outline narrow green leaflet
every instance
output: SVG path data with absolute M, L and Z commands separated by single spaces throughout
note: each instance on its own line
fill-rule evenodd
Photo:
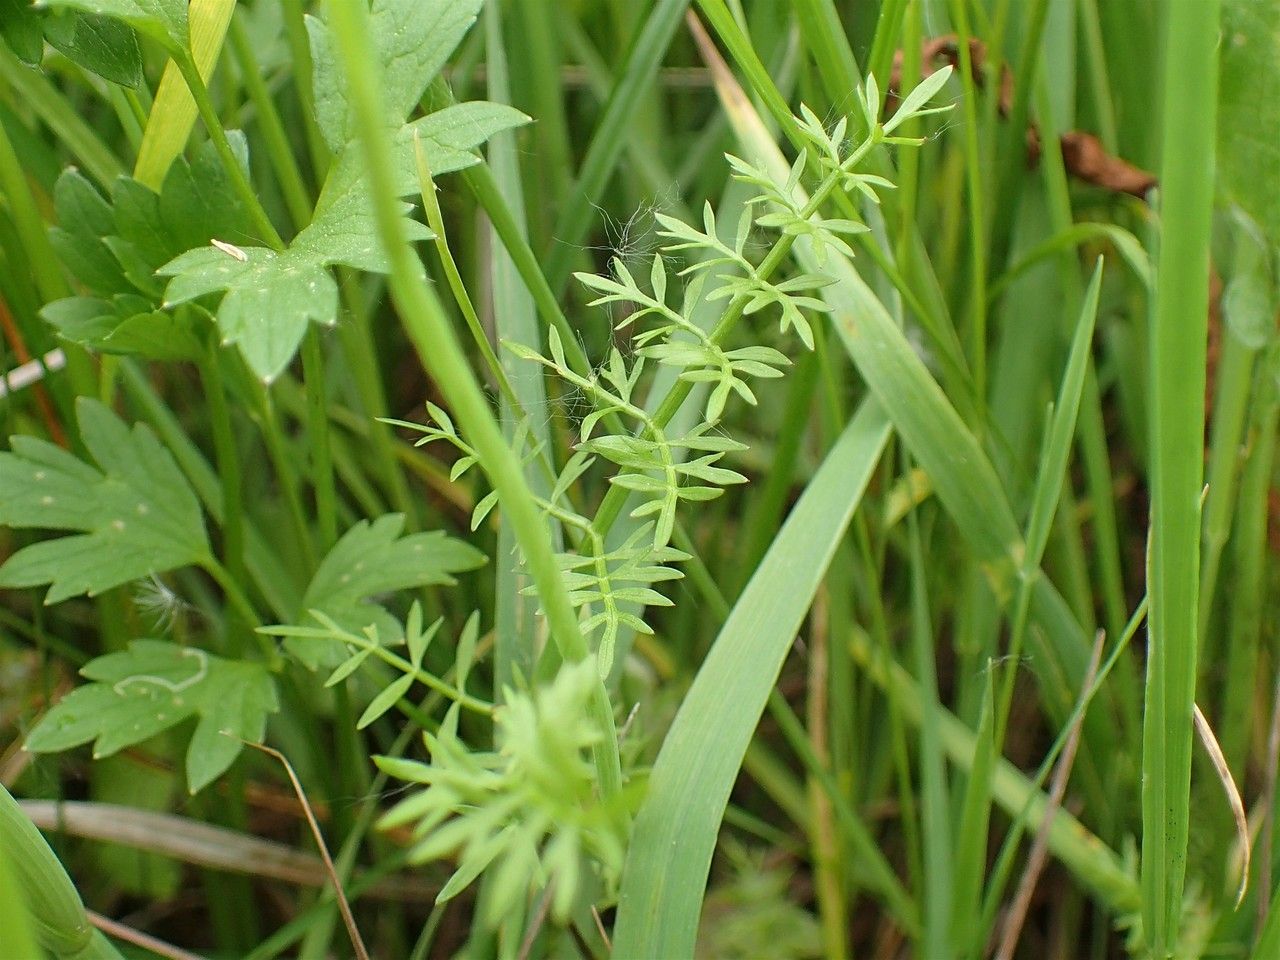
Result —
M 95 682 L 72 691 L 42 718 L 27 738 L 25 749 L 38 753 L 58 752 L 94 740 L 94 758 L 108 757 L 124 748 L 143 741 L 194 716 L 200 716 L 185 758 L 188 787 L 193 794 L 206 786 L 227 769 L 242 749 L 241 740 L 259 744 L 264 736 L 267 716 L 279 709 L 275 685 L 264 665 L 224 659 L 195 648 L 146 639 L 131 641 L 127 651 L 96 658 L 81 669 L 81 675 Z
M 427 86 L 474 22 L 483 0 L 374 0 L 370 26 L 378 52 L 378 62 L 383 65 L 383 89 L 389 127 L 399 127 L 420 100 Z M 323 21 L 308 17 L 307 23 L 315 69 L 315 107 L 320 128 L 331 149 L 338 154 L 353 138 L 344 80 L 338 66 L 329 29 Z
M 95 468 L 54 445 L 32 437 L 14 436 L 11 453 L 0 453 L 0 524 L 12 527 L 84 531 L 22 548 L 0 567 L 0 587 L 26 587 L 50 584 L 46 604 L 85 594 L 90 596 L 136 579 L 208 560 L 210 549 L 198 501 L 170 455 L 147 426 L 136 424 L 132 430 L 101 403 L 83 396 L 76 402 L 80 436 L 99 467 Z
M 438 531 L 401 536 L 405 518 L 399 514 L 387 514 L 372 522 L 360 521 L 337 542 L 319 566 L 303 598 L 302 611 L 318 611 L 356 635 L 372 624 L 383 643 L 401 638 L 402 626 L 384 607 L 367 599 L 376 595 L 431 585 L 452 585 L 455 581 L 453 575 L 481 566 L 486 556 L 466 543 Z M 337 640 L 321 641 L 289 637 L 285 642 L 287 649 L 311 668 L 334 667 L 346 657 L 346 652 Z
M 43 6 L 70 9 L 120 20 L 142 33 L 155 39 L 172 52 L 186 49 L 189 45 L 187 14 L 187 0 L 43 0 Z

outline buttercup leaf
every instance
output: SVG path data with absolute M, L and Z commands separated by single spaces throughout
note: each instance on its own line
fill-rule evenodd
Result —
M 82 397 L 76 402 L 81 436 L 98 465 L 97 469 L 50 443 L 31 437 L 13 437 L 11 453 L 0 453 L 0 524 L 12 527 L 84 531 L 80 534 L 44 541 L 21 549 L 0 568 L 0 587 L 25 587 L 50 584 L 46 602 L 51 604 L 81 594 L 93 595 L 135 579 L 205 561 L 211 552 L 197 499 L 173 460 L 148 427 L 138 424 L 131 430 L 100 402 Z
M 370 15 L 370 28 L 378 55 L 376 60 L 384 66 L 382 78 L 388 125 L 394 129 L 400 126 L 419 102 L 428 83 L 433 79 L 474 21 L 482 4 L 482 0 L 375 0 Z M 309 17 L 307 21 L 314 65 L 314 89 L 317 118 L 326 141 L 335 153 L 340 152 L 352 138 L 345 84 L 336 60 L 329 28 L 323 21 Z
M 166 290 L 167 305 L 178 305 L 211 293 L 227 291 L 217 312 L 224 343 L 238 343 L 252 369 L 268 382 L 274 380 L 293 357 L 310 321 L 331 325 L 337 318 L 337 285 L 322 261 L 298 246 L 280 253 L 261 247 L 234 248 L 244 257 L 212 245 L 187 252 L 163 267 L 160 273 L 175 277 Z
M 137 88 L 143 84 L 142 57 L 137 37 L 133 30 L 122 22 L 93 14 L 73 13 L 62 17 L 48 17 L 44 23 L 44 36 L 53 47 L 77 64 L 105 79 L 121 85 Z M 21 4 L 26 0 L 10 0 Z
M 264 665 L 224 659 L 195 648 L 146 639 L 132 641 L 126 651 L 94 659 L 81 670 L 82 675 L 95 682 L 74 690 L 43 717 L 29 735 L 24 748 L 35 753 L 57 752 L 94 740 L 94 757 L 105 757 L 147 739 L 196 715 L 200 718 L 188 749 L 186 764 L 189 789 L 194 794 L 226 770 L 241 750 L 240 740 L 262 742 L 267 716 L 279 709 L 274 683 Z
M 401 625 L 382 606 L 367 599 L 372 596 L 429 585 L 454 583 L 454 575 L 483 565 L 486 557 L 476 549 L 439 531 L 402 536 L 404 516 L 390 513 L 372 522 L 360 521 L 337 542 L 319 566 L 303 598 L 302 609 L 319 611 L 350 632 L 359 634 L 372 623 L 383 642 L 401 637 Z M 326 643 L 288 638 L 285 646 L 311 668 L 337 666 L 345 657 L 345 651 L 337 641 Z
M 186 48 L 189 42 L 186 0 L 42 0 L 42 6 L 78 10 L 83 12 L 112 18 L 123 22 L 158 41 L 171 51 Z

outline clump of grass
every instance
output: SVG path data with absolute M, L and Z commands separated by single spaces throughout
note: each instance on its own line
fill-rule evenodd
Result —
M 1036 957 L 1056 943 L 1073 956 L 1267 955 L 1280 936 L 1273 891 L 1274 691 L 1269 490 L 1274 476 L 1279 149 L 1255 133 L 1280 123 L 1275 14 L 1250 0 L 1174 5 L 810 0 L 659 0 L 651 5 L 540 0 L 200 0 L 0 0 L 0 325 L 8 368 L 33 363 L 0 394 L 8 445 L 0 455 L 0 777 L 1 947 L 60 956 L 120 956 L 119 940 L 171 955 L 318 956 L 364 941 L 371 956 L 776 956 Z M 44 842 L 8 793 L 124 805 L 165 825 L 164 845 L 125 832 Z M 299 852 L 257 877 L 198 871 L 203 821 Z M 286 756 L 315 819 L 303 824 L 279 769 L 245 744 Z M 153 906 L 137 931 L 103 916 L 138 901 Z M 336 851 L 325 872 L 313 871 L 311 827 Z M 1239 797 L 1257 836 L 1237 827 L 1225 797 Z M 1191 732 L 1196 710 L 1210 751 L 1199 762 Z M 102 839 L 146 852 L 102 857 Z

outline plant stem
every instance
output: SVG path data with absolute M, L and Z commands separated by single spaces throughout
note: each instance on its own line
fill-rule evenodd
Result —
M 420 277 L 420 267 L 404 232 L 385 131 L 377 119 L 382 115 L 381 94 L 373 65 L 375 61 L 368 25 L 368 12 L 362 5 L 330 0 L 328 7 L 340 57 L 345 67 L 360 140 L 366 160 L 381 240 L 391 262 L 390 289 L 407 332 L 428 371 L 434 376 L 472 443 L 510 521 L 542 603 L 551 634 L 564 659 L 577 662 L 588 657 L 588 649 L 556 563 L 541 515 L 528 485 L 518 456 L 505 442 L 493 414 L 438 301 Z M 593 696 L 592 712 L 607 737 L 594 751 L 601 788 L 607 797 L 621 791 L 621 771 L 611 705 L 602 682 Z
M 301 230 L 311 219 L 313 204 L 294 155 L 278 111 L 258 68 L 248 34 L 240 18 L 235 16 L 230 22 L 229 35 L 242 82 L 255 109 L 260 130 L 265 146 L 295 229 Z
M 206 356 L 200 366 L 216 454 L 218 472 L 221 484 L 222 506 L 221 528 L 223 537 L 222 560 L 230 576 L 239 584 L 245 581 L 244 548 L 244 520 L 241 481 L 241 471 L 234 429 L 226 399 L 221 367 L 220 346 L 216 337 L 210 336 Z
M 197 110 L 214 144 L 215 149 L 231 180 L 232 186 L 258 232 L 260 239 L 277 252 L 284 250 L 285 245 L 266 212 L 235 155 L 211 100 L 206 86 L 188 52 L 184 51 L 175 55 L 174 61 L 178 66 L 196 104 Z
M 321 553 L 327 552 L 337 540 L 336 496 L 327 411 L 327 393 L 324 361 L 319 332 L 314 324 L 309 324 L 303 340 L 302 351 L 307 412 L 307 434 L 311 449 L 312 482 L 315 494 Z

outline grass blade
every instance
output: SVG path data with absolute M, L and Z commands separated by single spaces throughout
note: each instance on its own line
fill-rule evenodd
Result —
M 1169 5 L 1167 14 L 1160 252 L 1152 342 L 1153 416 L 1151 425 L 1152 521 L 1148 558 L 1148 585 L 1151 601 L 1146 707 L 1143 724 L 1142 859 L 1143 919 L 1147 945 L 1154 957 L 1169 957 L 1176 948 L 1187 864 L 1193 708 L 1196 672 L 1208 280 L 1208 256 L 1214 181 L 1204 171 L 1213 169 L 1217 82 L 1216 59 L 1219 5 L 1215 0 Z
M 1140 904 L 1139 886 L 1125 869 L 1118 855 L 1069 813 L 1060 809 L 1052 818 L 1047 834 L 1048 847 L 1059 860 L 1113 912 L 1121 914 L 1136 910 Z M 855 631 L 850 647 L 853 657 L 877 686 L 894 693 L 907 721 L 913 724 L 921 723 L 926 700 L 915 681 L 903 667 L 872 647 L 871 638 L 860 629 Z M 1030 824 L 1041 824 L 1049 811 L 1049 799 L 1031 783 L 1025 775 L 1005 759 L 999 757 L 992 772 L 991 790 L 996 802 L 1009 816 L 1022 817 Z M 973 731 L 949 711 L 942 708 L 938 718 L 940 740 L 947 757 L 961 769 L 972 770 L 977 752 Z
M 532 677 L 538 651 L 537 599 L 520 594 L 529 578 L 509 561 L 517 542 L 510 522 L 503 516 L 500 521 L 495 578 L 495 692 L 514 682 L 515 672 Z M 497 233 L 491 228 L 489 276 L 493 292 L 493 328 L 496 342 L 510 341 L 541 350 L 542 342 L 531 293 L 521 282 L 514 262 Z M 547 400 L 541 367 L 520 361 L 510 350 L 502 350 L 498 359 L 522 409 L 516 410 L 504 396 L 499 403 L 504 433 L 510 440 L 516 435 L 521 414 L 529 415 L 532 447 L 553 450 L 548 419 L 540 415 Z M 525 208 L 513 132 L 507 131 L 492 137 L 487 150 L 496 188 L 515 215 L 517 231 L 526 239 L 529 231 L 522 215 Z M 488 94 L 493 101 L 505 103 L 511 99 L 499 4 L 489 4 L 485 10 Z M 550 494 L 550 480 L 536 469 L 527 469 L 528 483 L 535 494 L 544 498 Z M 559 550 L 558 531 L 554 535 Z
M 15 878 L 24 894 L 39 942 L 58 958 L 73 957 L 89 960 L 121 960 L 120 954 L 91 926 L 79 895 L 56 855 L 8 791 L 0 785 L 0 845 L 4 848 L 9 874 Z
M 914 665 L 921 694 L 928 701 L 919 728 L 920 801 L 923 845 L 923 934 L 920 945 L 923 955 L 941 959 L 953 955 L 948 940 L 953 884 L 952 839 L 945 763 L 939 740 L 937 718 L 940 707 L 933 633 L 929 603 L 925 553 L 917 510 L 907 517 L 911 576 L 911 630 Z
M 548 283 L 557 296 L 563 293 L 571 272 L 574 258 L 578 255 L 578 245 L 585 235 L 601 192 L 611 175 L 627 139 L 624 134 L 638 100 L 652 81 L 690 0 L 660 0 L 630 49 L 616 85 L 593 136 L 575 186 L 557 221 L 553 236 L 555 245 L 547 261 L 546 272 Z
M 196 104 L 176 63 L 171 61 L 166 66 L 144 133 L 134 171 L 134 179 L 158 191 L 172 163 L 181 153 L 193 128 L 197 114 Z M 192 0 L 188 14 L 191 37 L 191 51 L 199 74 L 207 83 L 216 65 L 235 6 L 235 0 Z
M 806 490 L 734 608 L 697 675 L 666 738 L 650 779 L 649 794 L 640 810 L 623 879 L 614 946 L 616 957 L 692 957 L 705 883 L 721 820 L 742 760 L 785 657 L 888 438 L 888 422 L 877 404 L 868 402 L 852 420 Z

